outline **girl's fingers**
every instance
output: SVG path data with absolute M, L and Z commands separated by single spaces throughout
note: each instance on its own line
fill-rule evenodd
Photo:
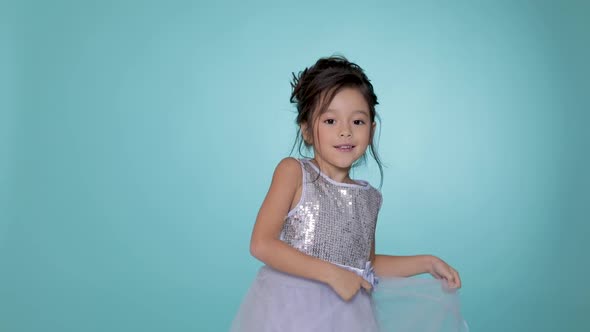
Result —
M 454 274 L 452 269 L 449 269 L 448 273 L 448 277 L 450 281 L 454 284 L 456 281 L 455 274 Z
M 452 271 L 454 275 L 455 281 L 455 283 L 458 289 L 459 288 L 461 287 L 461 282 L 458 272 L 456 270 L 452 269 Z
M 456 280 L 455 281 L 455 276 L 453 273 L 452 268 L 449 267 L 448 269 L 444 269 L 443 273 L 442 274 L 443 279 L 446 280 L 446 281 L 449 286 L 450 287 L 454 287 Z
M 445 278 L 451 288 L 460 288 L 461 286 L 460 278 L 459 277 L 457 271 L 453 270 L 455 269 L 450 268 L 449 272 L 448 270 L 448 274 Z
M 372 287 L 371 284 L 364 279 L 362 279 L 361 283 L 361 287 L 368 291 L 371 291 Z

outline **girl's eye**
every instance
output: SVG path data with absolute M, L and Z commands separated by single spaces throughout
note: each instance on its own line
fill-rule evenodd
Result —
M 326 119 L 324 122 L 324 123 L 329 124 L 334 124 L 334 119 Z
M 365 121 L 363 120 L 355 120 L 352 122 L 356 125 L 360 125 L 365 124 Z

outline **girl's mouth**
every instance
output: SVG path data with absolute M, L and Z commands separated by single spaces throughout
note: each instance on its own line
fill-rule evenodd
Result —
M 344 152 L 348 152 L 352 150 L 355 146 L 354 145 L 346 144 L 348 145 L 342 144 L 344 145 L 341 145 L 333 146 L 340 151 Z

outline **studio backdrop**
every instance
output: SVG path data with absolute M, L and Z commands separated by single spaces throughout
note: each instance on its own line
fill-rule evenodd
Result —
M 385 165 L 382 190 L 384 201 L 377 225 L 377 252 L 400 255 L 434 253 L 457 267 L 463 280 L 461 295 L 463 314 L 473 331 L 587 331 L 590 292 L 585 242 L 590 234 L 590 92 L 590 7 L 586 1 L 367 1 L 213 2 L 197 1 L 22 1 L 0 4 L 0 332 L 226 331 L 261 263 L 249 255 L 250 232 L 277 163 L 290 154 L 296 131 L 294 106 L 289 103 L 291 76 L 326 55 L 341 54 L 365 68 L 379 99 L 378 151 Z M 370 161 L 353 171 L 353 178 L 368 180 L 377 188 L 381 179 L 375 163 Z

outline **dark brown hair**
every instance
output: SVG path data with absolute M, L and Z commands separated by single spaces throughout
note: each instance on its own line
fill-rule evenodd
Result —
M 306 156 L 302 151 L 303 146 L 308 149 L 311 145 L 303 139 L 300 127 L 304 123 L 310 131 L 314 126 L 314 122 L 327 108 L 336 94 L 344 88 L 355 88 L 361 93 L 369 106 L 370 118 L 371 122 L 375 122 L 379 117 L 376 112 L 375 107 L 378 103 L 372 84 L 360 66 L 347 60 L 344 56 L 332 56 L 319 59 L 314 65 L 301 71 L 297 75 L 293 73 L 293 79 L 291 83 L 292 91 L 290 102 L 296 105 L 298 114 L 296 119 L 297 129 L 297 137 L 291 150 L 291 154 L 297 145 L 300 156 Z M 381 178 L 380 187 L 383 181 L 383 168 L 374 143 L 374 132 L 372 132 L 369 147 L 369 151 L 379 167 Z M 366 162 L 366 153 L 353 166 Z

